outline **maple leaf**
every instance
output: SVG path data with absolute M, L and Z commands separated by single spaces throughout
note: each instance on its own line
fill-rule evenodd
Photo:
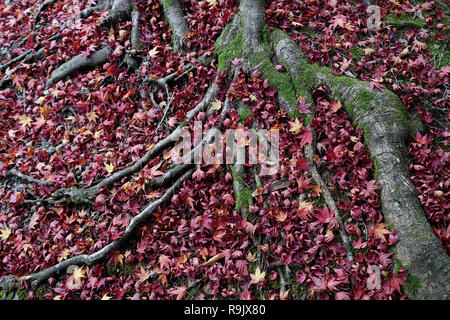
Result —
M 184 286 L 179 286 L 175 288 L 170 289 L 168 290 L 169 294 L 174 295 L 176 295 L 176 299 L 179 300 L 180 300 L 186 295 L 187 291 L 187 287 L 183 285 Z
M 310 103 L 306 103 L 306 100 L 302 97 L 301 96 L 297 99 L 297 103 L 298 107 L 300 113 L 305 114 L 310 114 L 312 113 L 310 109 L 311 105 Z
M 72 276 L 74 280 L 75 284 L 82 286 L 81 285 L 81 280 L 86 277 L 85 275 L 86 271 L 81 267 L 75 267 L 72 272 Z
M 234 65 L 232 66 L 235 66 L 236 67 L 240 65 L 241 63 L 241 59 L 237 57 L 235 58 L 230 62 Z
M 372 230 L 378 238 L 385 240 L 386 240 L 385 235 L 387 235 L 391 233 L 391 231 L 385 228 L 388 225 L 385 223 L 378 223 L 373 226 L 372 225 Z
M 141 265 L 140 270 L 136 275 L 137 275 L 139 279 L 138 282 L 144 282 L 148 279 L 150 278 L 151 274 L 150 270 L 144 269 Z
M 211 109 L 211 110 L 216 111 L 221 109 L 222 107 L 222 102 L 220 101 L 216 98 L 214 102 L 211 103 L 212 108 Z
M 289 121 L 290 126 L 290 130 L 289 131 L 294 133 L 294 134 L 298 135 L 303 127 L 303 125 L 299 120 L 297 117 L 294 121 Z
M 340 109 L 341 109 L 342 106 L 340 100 L 336 101 L 338 102 L 334 102 L 330 104 L 331 110 L 332 112 L 336 112 Z
M 115 166 L 113 164 L 109 164 L 105 162 L 104 164 L 105 168 L 105 169 L 108 173 L 112 173 L 114 170 Z
M 69 249 L 68 250 L 67 248 L 63 250 L 59 255 L 58 261 L 61 262 L 63 260 L 67 259 L 67 256 L 68 258 L 70 252 Z
M 265 279 L 266 272 L 261 272 L 258 265 L 258 267 L 256 269 L 254 274 L 250 274 L 251 279 L 251 283 L 253 284 L 257 284 Z
M 162 270 L 165 267 L 170 267 L 170 257 L 166 255 L 162 254 L 164 255 L 160 255 L 159 260 L 159 265 Z
M 158 48 L 156 45 L 155 47 L 154 47 L 148 52 L 148 56 L 152 59 L 156 58 L 157 54 L 159 53 Z
M 351 300 L 351 298 L 349 294 L 349 293 L 342 291 L 338 292 L 337 292 L 335 296 L 336 300 Z
M 87 114 L 87 119 L 88 117 L 89 122 L 93 122 L 96 123 L 98 117 L 96 113 L 94 112 L 96 111 L 92 111 Z
M 9 237 L 11 233 L 11 231 L 7 226 L 5 229 L 1 229 L 0 234 L 0 239 L 5 240 L 7 240 Z
M 24 129 L 26 127 L 31 127 L 31 118 L 29 118 L 29 117 L 25 115 L 21 115 L 19 118 L 20 123 Z
M 404 281 L 401 279 L 400 278 L 397 274 L 393 274 L 389 279 L 389 285 L 393 287 L 395 290 L 401 294 L 401 286 L 404 285 Z
M 301 134 L 299 136 L 301 139 L 301 144 L 302 148 L 305 144 L 311 144 L 312 142 L 312 131 L 308 130 L 306 130 Z
M 256 254 L 252 254 L 252 253 L 253 252 L 249 251 L 246 256 L 246 258 L 249 262 L 253 262 L 256 261 Z
M 287 300 L 289 297 L 289 290 L 290 292 L 289 288 L 287 291 L 282 291 L 282 289 L 280 289 L 280 300 Z

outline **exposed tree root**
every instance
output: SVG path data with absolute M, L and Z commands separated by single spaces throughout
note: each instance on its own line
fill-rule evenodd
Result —
M 109 26 L 117 23 L 119 19 L 131 19 L 132 25 L 131 39 L 132 49 L 131 47 L 132 52 L 125 55 L 124 62 L 128 67 L 128 69 L 137 69 L 139 63 L 133 55 L 134 52 L 140 48 L 139 28 L 139 12 L 133 0 L 115 0 L 112 4 L 111 8 L 107 17 L 100 22 L 100 26 Z M 87 68 L 92 68 L 104 64 L 108 59 L 113 50 L 109 45 L 105 45 L 101 48 L 87 57 L 83 57 L 82 55 L 77 55 L 54 70 L 46 84 L 46 88 L 50 87 L 55 83 L 63 79 L 72 74 L 76 71 Z M 82 15 L 81 12 L 79 17 L 88 16 L 97 10 L 106 8 L 110 5 L 108 1 L 101 5 L 83 10 Z M 53 36 L 59 36 L 57 34 Z
M 126 241 L 130 240 L 140 226 L 149 219 L 152 213 L 164 203 L 171 199 L 176 189 L 180 187 L 182 183 L 192 175 L 193 170 L 189 170 L 182 176 L 169 188 L 165 192 L 159 199 L 150 204 L 131 220 L 125 231 L 120 238 L 110 243 L 101 249 L 89 255 L 86 254 L 73 257 L 63 261 L 45 270 L 29 275 L 20 277 L 6 276 L 0 279 L 0 289 L 9 289 L 23 281 L 28 282 L 34 288 L 51 277 L 56 276 L 66 271 L 67 268 L 72 265 L 85 265 L 90 266 L 99 262 L 107 256 L 111 252 L 120 248 Z
M 34 15 L 34 25 L 35 27 L 40 20 L 40 16 L 41 12 L 47 8 L 47 7 L 51 5 L 56 1 L 54 0 L 46 0 L 39 6 Z
M 180 2 L 177 0 L 161 0 L 161 5 L 162 3 L 164 9 L 164 13 L 168 21 L 172 31 L 172 45 L 175 52 L 180 53 L 185 49 L 186 43 L 186 39 L 185 35 L 191 32 L 184 15 Z
M 70 60 L 66 62 L 53 71 L 45 86 L 47 88 L 51 87 L 55 83 L 63 79 L 77 71 L 81 69 L 88 68 L 92 68 L 103 64 L 107 61 L 109 57 L 112 52 L 112 48 L 108 45 L 105 45 L 104 47 L 98 50 L 87 57 L 83 57 L 81 54 L 74 57 Z
M 340 234 L 344 247 L 347 253 L 347 258 L 353 263 L 353 258 L 352 247 L 351 243 L 347 235 L 345 230 L 345 226 L 340 216 L 334 200 L 326 184 L 323 180 L 313 160 L 313 154 L 314 156 L 313 148 L 309 145 L 305 146 L 306 152 L 306 159 L 312 163 L 308 166 L 312 176 L 314 179 L 320 186 L 327 205 L 334 213 L 335 218 L 339 224 Z
M 6 177 L 9 177 L 14 176 L 21 179 L 31 183 L 35 183 L 41 186 L 50 186 L 54 184 L 50 181 L 40 180 L 24 174 L 20 172 L 15 169 L 12 169 L 7 172 Z
M 44 58 L 44 48 L 40 48 L 36 53 L 32 54 L 29 51 L 25 57 L 21 58 L 22 60 L 19 64 L 8 72 L 0 81 L 0 88 L 1 88 L 5 87 L 7 83 L 11 80 L 11 76 L 18 70 L 22 67 L 24 63 L 29 63 L 36 62 Z
M 26 58 L 31 52 L 33 50 L 29 49 L 20 55 L 12 59 L 6 63 L 2 65 L 0 65 L 0 71 L 1 71 L 11 65 L 21 60 Z

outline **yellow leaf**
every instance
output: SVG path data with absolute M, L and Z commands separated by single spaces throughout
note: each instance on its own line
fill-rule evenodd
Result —
M 104 165 L 105 165 L 105 169 L 108 173 L 112 173 L 114 170 L 114 166 L 113 164 L 109 164 L 105 162 Z
M 440 197 L 444 194 L 443 191 L 439 190 L 435 190 L 433 193 L 436 197 Z
M 94 137 L 95 140 L 99 140 L 100 138 L 101 132 L 102 134 L 103 129 L 100 130 L 95 132 Z
M 261 272 L 261 271 L 258 266 L 254 274 L 250 274 L 252 284 L 256 284 L 264 280 L 266 272 Z
M 76 118 L 73 116 L 69 116 L 65 118 L 65 120 L 70 121 L 73 123 L 77 122 L 76 121 Z
M 377 223 L 376 225 L 372 226 L 372 229 L 378 238 L 385 240 L 386 240 L 385 235 L 387 235 L 391 233 L 391 231 L 385 228 L 388 225 L 385 223 Z
M 212 110 L 215 111 L 220 110 L 222 108 L 222 104 L 221 101 L 220 101 L 217 99 L 215 99 L 215 101 L 211 103 L 212 107 Z
M 303 209 L 307 211 L 308 212 L 312 212 L 313 210 L 313 204 L 312 202 L 302 201 L 300 203 L 299 201 L 298 209 L 301 210 Z
M 158 47 L 156 46 L 148 52 L 148 56 L 152 59 L 156 58 L 157 55 L 159 51 L 158 52 Z
M 216 6 L 217 4 L 217 0 L 208 0 L 209 7 L 210 6 Z
M 67 256 L 68 258 L 70 252 L 69 251 L 67 248 L 63 250 L 60 254 L 58 260 L 60 263 L 63 260 L 67 259 Z
M 207 261 L 199 265 L 200 267 L 205 266 L 209 266 L 213 264 L 225 256 L 225 254 L 223 253 L 218 253 Z
M 120 41 L 124 41 L 122 40 L 125 39 L 126 34 L 126 30 L 119 30 L 119 35 Z
M 20 122 L 23 128 L 24 127 L 29 126 L 30 128 L 31 124 L 31 118 L 30 118 L 25 115 L 23 115 L 19 117 Z
M 402 58 L 407 55 L 409 54 L 409 50 L 407 46 L 405 49 L 403 49 L 399 56 L 401 58 Z
M 88 120 L 91 122 L 97 123 L 96 122 L 96 121 L 98 117 L 95 112 L 96 111 L 92 111 L 88 113 L 87 116 Z
M 150 275 L 151 275 L 149 270 L 146 269 L 141 266 L 140 268 L 140 272 L 137 273 L 138 278 L 139 278 L 138 282 L 143 282 L 149 279 Z
M 113 41 L 115 41 L 114 29 L 111 27 L 109 31 L 108 38 L 108 40 Z
M 298 118 L 296 118 L 295 121 L 289 121 L 290 127 L 291 125 L 290 132 L 296 133 L 294 134 L 299 134 L 302 128 L 303 128 L 303 124 L 300 122 Z
M 7 226 L 5 229 L 1 229 L 0 236 L 1 239 L 3 240 L 7 240 L 9 237 L 11 233 L 11 231 Z
M 100 299 L 103 300 L 111 300 L 112 297 L 111 297 L 106 294 Z
M 256 254 L 253 254 L 249 251 L 246 256 L 246 259 L 250 262 L 252 262 L 256 261 Z
M 258 101 L 257 97 L 252 94 L 251 93 L 249 97 L 250 99 L 250 100 L 254 102 Z
M 83 270 L 83 268 L 75 267 L 73 270 L 72 275 L 75 283 L 81 285 L 81 279 L 85 278 L 86 276 L 85 277 L 86 270 Z
M 62 91 L 61 91 L 56 88 L 57 89 L 53 89 L 51 95 L 55 98 L 57 98 L 60 94 Z

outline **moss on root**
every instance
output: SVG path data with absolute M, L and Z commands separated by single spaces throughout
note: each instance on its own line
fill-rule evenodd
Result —
M 164 8 L 168 9 L 166 8 L 168 8 L 178 1 L 179 0 L 163 0 L 163 4 Z
M 252 204 L 252 191 L 246 184 L 243 178 L 243 170 L 239 171 L 236 170 L 236 165 L 231 165 L 233 181 L 237 181 L 240 187 L 236 189 L 236 183 L 234 183 L 235 203 L 235 208 L 239 213 L 243 209 L 248 209 Z
M 247 104 L 244 104 L 238 111 L 240 119 L 239 121 L 242 125 L 247 119 L 249 115 L 250 117 L 250 114 L 253 118 L 253 114 L 252 111 Z
M 232 60 L 237 57 L 241 57 L 243 54 L 243 34 L 240 32 L 235 34 L 231 41 L 227 45 L 221 46 L 218 45 L 221 41 L 222 36 L 227 33 L 227 27 L 219 37 L 216 41 L 216 47 L 214 52 L 218 57 L 218 64 L 217 71 L 226 70 L 230 65 Z M 228 30 L 229 32 L 229 27 Z
M 409 15 L 407 13 L 403 13 L 399 15 L 391 13 L 384 17 L 384 22 L 397 28 L 413 27 L 414 28 L 421 29 L 426 27 L 426 25 L 425 20 L 418 18 L 414 19 Z

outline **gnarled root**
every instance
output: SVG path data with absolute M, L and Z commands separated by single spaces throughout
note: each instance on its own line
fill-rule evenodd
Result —
M 118 249 L 135 234 L 136 230 L 145 222 L 150 218 L 151 214 L 164 203 L 170 199 L 174 193 L 176 189 L 180 187 L 182 183 L 192 175 L 193 170 L 190 170 L 182 176 L 169 188 L 165 192 L 159 199 L 150 204 L 131 220 L 125 231 L 120 238 L 110 243 L 101 249 L 89 255 L 86 254 L 73 257 L 63 261 L 47 269 L 30 275 L 19 277 L 15 277 L 10 275 L 0 278 L 0 289 L 9 289 L 23 281 L 28 282 L 34 288 L 44 281 L 52 277 L 62 273 L 71 265 L 85 265 L 90 266 L 99 262 L 107 256 L 112 251 Z
M 161 1 L 164 9 L 164 13 L 170 25 L 172 32 L 172 45 L 175 52 L 181 53 L 185 48 L 186 44 L 186 40 L 185 35 L 191 32 L 186 20 L 180 3 L 178 0 L 168 1 Z
M 81 54 L 74 57 L 70 60 L 66 62 L 53 71 L 49 79 L 46 83 L 46 88 L 50 87 L 55 83 L 63 79 L 77 71 L 81 69 L 95 67 L 103 64 L 107 61 L 109 57 L 112 52 L 112 48 L 108 45 L 105 45 L 104 47 L 98 50 L 87 57 L 83 57 Z

